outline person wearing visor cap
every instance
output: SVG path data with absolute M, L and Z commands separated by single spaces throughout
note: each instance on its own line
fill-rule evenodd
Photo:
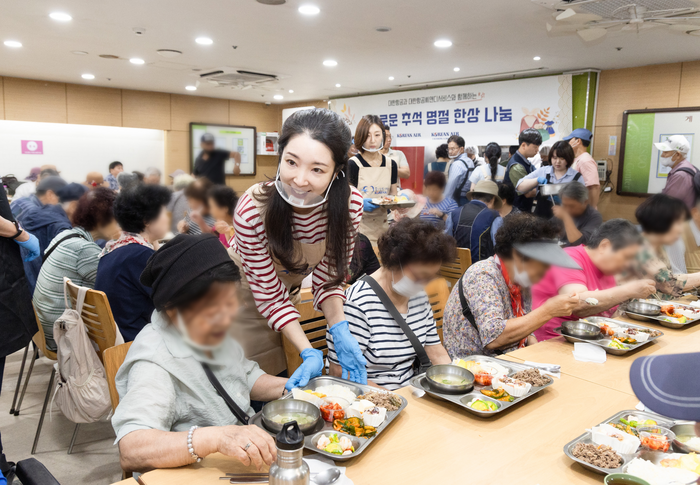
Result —
M 572 168 L 583 176 L 583 182 L 586 186 L 589 192 L 589 204 L 595 209 L 597 209 L 600 193 L 600 185 L 597 162 L 588 151 L 593 135 L 591 131 L 583 128 L 579 128 L 574 130 L 562 140 L 567 141 L 572 148 L 575 156 Z
M 492 355 L 505 353 L 537 342 L 531 334 L 554 317 L 570 315 L 579 302 L 578 296 L 572 293 L 556 296 L 536 310 L 532 310 L 531 286 L 542 279 L 551 266 L 579 269 L 578 265 L 553 241 L 559 231 L 551 222 L 526 213 L 521 213 L 506 217 L 496 236 L 495 255 L 471 265 L 452 290 L 444 310 L 443 327 L 445 346 L 451 358 L 464 358 L 471 355 L 480 354 Z
M 385 143 L 385 131 L 383 123 L 377 115 L 364 115 L 358 123 L 354 138 L 358 153 L 348 160 L 348 173 L 350 185 L 359 189 L 363 197 L 363 207 L 364 213 L 360 225 L 360 232 L 369 238 L 373 246 L 376 246 L 378 239 L 389 227 L 387 210 L 373 203 L 371 199 L 397 195 L 398 186 L 398 165 L 394 160 L 383 155 L 381 151 Z
M 539 341 L 559 336 L 554 330 L 565 320 L 575 320 L 591 316 L 612 317 L 620 303 L 635 298 L 645 298 L 656 291 L 655 282 L 650 279 L 639 279 L 617 286 L 616 277 L 631 267 L 637 254 L 641 248 L 642 236 L 631 222 L 623 219 L 613 219 L 602 224 L 590 237 L 586 245 L 564 248 L 565 252 L 579 265 L 581 269 L 553 268 L 533 289 L 533 307 L 538 308 L 555 296 L 577 294 L 580 300 L 572 314 L 555 317 L 536 331 L 535 335 Z
M 193 175 L 196 177 L 207 177 L 213 184 L 225 185 L 225 164 L 230 158 L 234 158 L 234 168 L 233 175 L 240 175 L 240 169 L 241 157 L 240 153 L 219 148 L 215 148 L 215 137 L 209 133 L 205 133 L 201 138 L 200 146 L 202 150 L 196 157 L 194 166 Z
M 254 185 L 241 196 L 235 210 L 233 221 L 235 233 L 228 253 L 239 267 L 243 276 L 239 295 L 244 304 L 241 317 L 233 329 L 235 338 L 241 343 L 249 358 L 258 362 L 263 370 L 273 375 L 283 374 L 287 366 L 280 333 L 299 351 L 303 362 L 287 383 L 288 389 L 305 385 L 311 377 L 320 376 L 323 366 L 323 353 L 312 347 L 299 322 L 300 315 L 294 305 L 300 300 L 299 293 L 303 278 L 311 275 L 315 309 L 322 311 L 335 340 L 344 377 L 357 382 L 366 382 L 366 362 L 355 339 L 350 333 L 343 309 L 345 298 L 343 291 L 363 210 L 362 193 L 350 186 L 344 172 L 347 168 L 347 154 L 352 139 L 348 126 L 338 114 L 326 109 L 311 109 L 296 112 L 285 121 L 279 141 L 280 158 L 275 181 Z
M 229 328 L 238 324 L 236 317 L 240 306 L 240 273 L 217 238 L 210 234 L 178 235 L 150 256 L 139 278 L 141 284 L 149 289 L 154 310 L 147 325 L 137 334 L 115 378 L 116 389 L 119 395 L 119 405 L 112 418 L 122 469 L 132 471 L 176 467 L 192 464 L 217 451 L 241 462 L 244 466 L 255 465 L 258 469 L 275 461 L 275 442 L 269 433 L 247 422 L 252 413 L 251 399 L 270 401 L 283 397 L 286 379 L 268 375 L 255 363 L 245 358 L 242 348 L 229 334 Z
M 666 184 L 662 192 L 667 195 L 678 198 L 684 201 L 688 210 L 692 210 L 697 195 L 695 191 L 693 181 L 695 173 L 698 171 L 687 158 L 690 151 L 690 144 L 684 136 L 680 135 L 675 135 L 668 137 L 665 141 L 658 143 L 654 143 L 654 145 L 660 153 L 659 158 L 660 164 L 664 167 L 670 170 L 668 174 Z

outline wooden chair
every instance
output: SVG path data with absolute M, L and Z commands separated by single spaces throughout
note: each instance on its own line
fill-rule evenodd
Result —
M 119 400 L 119 396 L 117 391 L 115 382 L 116 374 L 124 361 L 132 342 L 128 342 L 123 344 L 115 346 L 105 350 L 103 354 L 103 358 L 109 389 L 113 411 L 116 410 Z
M 325 357 L 328 353 L 328 349 L 326 339 L 326 333 L 327 323 L 324 314 L 313 309 L 313 301 L 303 301 L 295 306 L 300 314 L 300 323 L 302 328 L 313 347 L 322 351 Z M 286 358 L 288 375 L 291 376 L 296 369 L 300 366 L 303 361 L 299 355 L 299 352 L 293 344 L 283 336 L 282 339 Z
M 103 355 L 104 351 L 114 346 L 117 338 L 117 327 L 106 295 L 100 291 L 89 289 L 86 293 L 81 314 L 89 337 L 97 348 L 98 357 L 104 364 Z M 52 372 L 31 453 L 35 454 L 49 401 L 52 393 L 56 370 L 54 368 Z M 73 309 L 76 305 L 79 287 L 67 279 L 68 295 Z M 44 345 L 42 351 L 51 359 L 56 360 L 56 354 L 48 350 L 52 355 L 46 354 L 43 329 L 39 323 L 39 331 L 33 340 L 40 346 Z M 80 424 L 76 424 L 67 454 L 72 453 Z M 41 339 L 36 338 L 41 333 Z
M 457 248 L 457 258 L 454 262 L 447 264 L 443 264 L 440 269 L 439 274 L 447 280 L 449 289 L 451 289 L 453 285 L 457 283 L 459 279 L 471 265 L 471 254 L 469 249 L 463 248 Z
M 429 298 L 429 301 L 433 311 L 434 319 L 436 323 L 437 331 L 441 341 L 444 345 L 443 334 L 443 317 L 444 309 L 450 294 L 450 289 L 448 286 L 447 281 L 443 278 L 436 278 L 426 286 L 425 290 Z

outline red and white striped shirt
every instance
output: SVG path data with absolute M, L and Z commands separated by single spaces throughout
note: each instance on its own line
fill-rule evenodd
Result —
M 281 331 L 284 326 L 300 317 L 298 312 L 290 300 L 288 290 L 278 277 L 275 271 L 262 218 L 250 195 L 246 192 L 240 199 L 236 208 L 233 221 L 235 232 L 232 246 L 241 258 L 242 266 L 254 297 L 257 309 L 275 331 Z M 327 224 L 327 201 L 307 214 L 293 213 L 292 223 L 294 240 L 304 244 L 318 244 L 326 238 Z M 314 307 L 319 311 L 321 303 L 331 296 L 336 296 L 345 299 L 342 287 L 323 289 L 323 285 L 331 279 L 327 253 L 313 271 L 312 284 L 312 291 L 314 295 Z M 363 207 L 362 194 L 352 186 L 349 209 L 354 232 L 348 235 L 348 265 L 353 255 L 355 240 L 362 215 Z

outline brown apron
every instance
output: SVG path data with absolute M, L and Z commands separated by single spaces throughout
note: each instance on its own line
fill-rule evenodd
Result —
M 241 273 L 241 286 L 238 293 L 241 304 L 241 310 L 231 330 L 231 336 L 240 343 L 244 350 L 247 358 L 258 363 L 265 372 L 271 375 L 277 375 L 287 369 L 285 354 L 282 345 L 281 334 L 270 328 L 267 320 L 258 310 L 241 261 L 241 257 L 232 247 L 228 250 L 231 258 L 238 266 Z M 289 293 L 289 300 L 296 305 L 300 301 L 299 293 L 302 280 L 312 272 L 320 262 L 325 254 L 325 240 L 315 244 L 305 244 L 295 241 L 296 246 L 308 268 L 303 274 L 290 273 L 272 257 L 273 263 L 277 276 Z M 261 210 L 260 204 L 254 196 L 259 190 L 260 185 L 255 185 L 247 191 L 256 207 Z
M 362 193 L 363 198 L 375 198 L 388 195 L 391 188 L 391 160 L 385 157 L 385 162 L 383 167 L 364 167 L 360 161 L 355 157 L 350 160 L 354 160 L 359 168 L 357 189 Z M 376 246 L 378 238 L 388 229 L 387 210 L 381 207 L 372 212 L 364 212 L 360 224 L 359 229 L 360 233 L 366 235 L 372 244 Z

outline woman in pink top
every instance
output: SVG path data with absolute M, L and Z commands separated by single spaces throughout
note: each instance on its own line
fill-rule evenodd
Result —
M 552 267 L 544 279 L 533 287 L 533 308 L 537 308 L 556 294 L 578 294 L 580 303 L 571 316 L 554 318 L 535 332 L 536 338 L 541 341 L 559 336 L 553 330 L 560 326 L 562 321 L 578 319 L 591 316 L 611 316 L 619 304 L 633 298 L 645 298 L 655 291 L 654 281 L 646 279 L 638 280 L 616 287 L 615 276 L 630 267 L 641 246 L 641 236 L 631 222 L 623 219 L 613 219 L 601 225 L 591 238 L 587 246 L 568 247 L 564 249 L 580 266 L 582 270 L 574 270 Z M 585 303 L 588 298 L 595 300 L 595 304 Z

